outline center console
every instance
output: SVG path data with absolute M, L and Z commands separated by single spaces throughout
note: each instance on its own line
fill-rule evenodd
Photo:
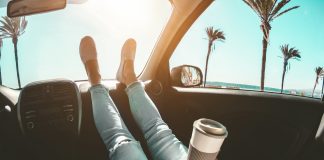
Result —
M 51 138 L 49 136 L 55 137 L 66 136 L 78 136 L 80 132 L 82 109 L 81 99 L 79 91 L 77 87 L 74 82 L 67 80 L 53 80 L 49 81 L 44 81 L 32 83 L 26 86 L 21 92 L 18 103 L 17 108 L 18 119 L 21 130 L 24 135 L 39 138 L 45 135 L 47 135 L 47 139 Z

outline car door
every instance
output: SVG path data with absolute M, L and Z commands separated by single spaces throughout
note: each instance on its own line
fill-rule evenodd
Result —
M 314 83 L 307 83 L 313 80 L 313 70 L 309 77 L 303 77 L 304 81 L 292 77 L 305 72 L 304 70 L 294 71 L 294 65 L 298 68 L 310 65 L 315 68 L 314 64 L 298 62 L 291 63 L 292 68 L 286 80 L 286 84 L 295 88 L 284 90 L 285 94 L 280 94 L 280 82 L 282 65 L 282 59 L 278 58 L 280 51 L 277 46 L 270 49 L 270 62 L 266 86 L 271 85 L 276 87 L 266 87 L 265 91 L 259 91 L 259 75 L 262 46 L 261 39 L 254 38 L 261 34 L 257 24 L 248 20 L 238 20 L 242 17 L 251 16 L 249 10 L 241 7 L 245 3 L 223 1 L 212 3 L 200 16 L 187 32 L 190 25 L 184 23 L 178 31 L 170 45 L 166 46 L 168 54 L 165 54 L 157 68 L 154 85 L 153 91 L 150 95 L 157 105 L 164 119 L 181 141 L 188 146 L 194 121 L 200 118 L 209 118 L 220 122 L 226 126 L 229 133 L 228 137 L 225 141 L 219 156 L 221 160 L 237 159 L 276 160 L 281 159 L 285 160 L 294 159 L 323 159 L 323 142 L 315 135 L 322 131 L 320 125 L 323 114 L 324 105 L 317 94 L 318 98 L 311 98 L 308 90 L 299 91 L 297 85 L 308 85 L 307 89 L 312 88 Z M 208 52 L 208 36 L 205 31 L 207 27 L 229 29 L 225 34 L 229 42 L 218 43 L 211 48 L 213 54 L 210 58 L 209 70 L 210 78 L 207 77 L 207 87 L 200 86 L 190 87 L 185 87 L 177 84 L 171 74 L 173 68 L 187 64 L 196 66 L 203 70 Z M 312 43 L 306 43 L 300 47 L 313 46 L 320 46 L 319 42 Z M 287 37 L 280 35 L 287 40 L 296 39 L 301 37 Z M 247 27 L 249 22 L 257 26 L 252 29 Z M 287 27 L 282 33 L 292 34 Z M 236 15 L 232 14 L 233 8 L 237 9 Z M 188 20 L 193 20 L 196 15 L 192 15 Z M 320 92 L 318 86 L 315 95 Z M 317 65 L 321 65 L 319 61 L 316 61 Z M 275 40 L 271 41 L 276 44 Z
M 192 128 L 192 122 L 200 118 L 208 118 L 219 121 L 227 127 L 229 134 L 222 148 L 220 155 L 220 159 L 296 159 L 304 154 L 315 141 L 315 136 L 319 126 L 319 123 L 323 114 L 323 105 L 321 102 L 304 98 L 290 97 L 279 95 L 273 95 L 265 93 L 248 93 L 249 91 L 198 89 L 178 88 L 170 87 L 165 93 L 165 103 L 158 105 L 167 122 L 171 127 L 175 133 L 184 143 L 188 144 L 190 139 Z

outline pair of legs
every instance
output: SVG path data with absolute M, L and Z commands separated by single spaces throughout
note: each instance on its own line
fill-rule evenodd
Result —
M 134 60 L 136 49 L 136 43 L 133 39 L 129 39 L 125 43 L 122 49 L 120 66 L 116 78 L 127 86 L 125 90 L 128 96 L 130 105 L 131 112 L 137 124 L 144 135 L 150 152 L 154 159 L 165 160 L 183 160 L 187 158 L 187 149 L 175 136 L 164 121 L 162 119 L 156 107 L 146 93 L 142 83 L 138 81 L 134 72 Z M 91 84 L 90 93 L 91 95 L 94 118 L 97 129 L 109 152 L 109 158 L 113 160 L 145 160 L 147 158 L 142 149 L 139 142 L 134 138 L 127 128 L 120 115 L 114 103 L 110 97 L 108 91 L 101 83 L 101 78 L 98 65 L 95 43 L 91 37 L 85 37 L 81 40 L 80 47 L 80 55 L 86 69 L 89 81 Z

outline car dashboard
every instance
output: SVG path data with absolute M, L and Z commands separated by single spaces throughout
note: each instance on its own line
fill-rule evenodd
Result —
M 108 159 L 108 153 L 106 148 L 97 131 L 94 122 L 94 118 L 92 114 L 92 106 L 90 93 L 88 91 L 91 85 L 86 81 L 79 81 L 75 82 L 65 79 L 55 79 L 30 83 L 20 90 L 16 90 L 1 86 L 0 87 L 1 108 L 5 108 L 0 112 L 0 130 L 5 132 L 0 132 L 0 160 L 5 154 L 5 159 L 99 159 Z M 102 83 L 109 91 L 116 104 L 121 112 L 128 111 L 128 103 L 126 94 L 123 91 L 126 87 L 114 80 L 104 80 Z M 135 132 L 135 137 L 144 141 L 143 137 L 135 124 L 131 124 L 127 127 Z M 125 118 L 127 118 L 131 117 L 129 111 Z M 4 110 L 10 107 L 10 111 Z M 145 149 L 146 153 L 149 150 Z
M 80 151 L 90 145 L 86 142 L 87 140 L 95 142 L 94 147 L 103 147 L 94 127 L 93 121 L 84 118 L 92 118 L 91 112 L 85 113 L 83 118 L 84 110 L 90 109 L 91 106 L 83 106 L 79 86 L 83 86 L 89 88 L 88 82 L 75 82 L 64 79 L 55 79 L 30 83 L 21 90 L 14 90 L 4 87 L 0 87 L 3 108 L 11 108 L 8 110 L 2 110 L 0 116 L 1 120 L 0 123 L 1 131 L 5 131 L 0 133 L 1 137 L 0 149 L 7 154 L 6 158 L 15 159 L 82 159 L 82 155 Z M 84 123 L 83 130 L 87 130 L 92 126 L 90 133 L 86 131 L 82 133 L 81 128 L 82 121 L 90 123 Z M 101 149 L 104 158 L 107 151 Z M 15 150 L 22 154 L 10 153 Z M 88 94 L 86 89 L 84 94 Z
M 16 90 L 1 86 L 0 87 L 0 159 L 81 159 L 108 159 L 108 152 L 96 129 L 92 112 L 92 100 L 89 92 L 90 84 L 86 81 L 79 81 L 75 82 L 64 79 L 56 79 L 30 83 L 21 90 Z M 258 103 L 257 114 L 261 114 L 263 109 L 267 109 L 266 113 L 276 113 L 272 115 L 283 115 L 281 120 L 288 119 L 289 125 L 283 125 L 282 131 L 296 131 L 298 137 L 303 140 L 308 137 L 312 137 L 316 132 L 313 128 L 317 130 L 317 141 L 309 140 L 307 145 L 295 145 L 295 146 L 308 148 L 305 152 L 306 157 L 300 159 L 310 159 L 309 155 L 322 154 L 316 157 L 322 157 L 324 120 L 318 121 L 322 115 L 322 104 L 310 99 L 304 99 L 297 97 L 290 97 L 274 94 L 232 90 L 216 90 L 196 88 L 166 88 L 158 80 L 145 83 L 145 89 L 150 97 L 156 104 L 162 116 L 178 138 L 186 145 L 188 144 L 192 127 L 192 121 L 200 117 L 211 117 L 224 123 L 230 132 L 229 137 L 223 147 L 223 151 L 220 155 L 222 159 L 234 159 L 232 153 L 241 153 L 237 146 L 241 146 L 242 135 L 241 131 L 249 125 L 242 126 L 242 121 L 246 121 L 261 140 L 268 139 L 268 132 L 262 132 L 265 126 L 259 122 L 261 118 L 253 117 L 252 107 Z M 148 158 L 151 159 L 149 151 L 145 144 L 145 138 L 136 124 L 129 109 L 128 98 L 124 91 L 125 86 L 114 80 L 104 80 L 103 85 L 108 89 L 110 94 L 128 128 L 141 145 Z M 235 114 L 240 110 L 248 110 L 251 121 L 247 118 L 235 120 L 241 114 Z M 271 125 L 281 116 L 274 116 L 264 123 Z M 276 110 L 283 104 L 287 104 L 296 110 L 283 109 Z M 281 141 L 288 142 L 293 135 L 288 134 Z M 225 101 L 226 99 L 240 101 L 240 109 L 234 101 Z M 253 156 L 263 148 L 255 147 L 255 154 L 248 154 Z M 185 114 L 184 119 L 178 119 L 179 114 Z M 226 116 L 222 116 L 226 110 L 230 113 Z M 208 109 L 202 106 L 214 105 Z M 278 146 L 269 146 L 274 150 Z M 283 133 L 277 137 L 284 137 Z M 257 128 L 253 125 L 261 125 Z M 231 108 L 236 112 L 231 112 Z M 291 128 L 296 130 L 289 130 Z

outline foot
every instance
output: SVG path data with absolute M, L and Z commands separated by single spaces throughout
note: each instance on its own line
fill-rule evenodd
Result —
M 96 85 L 101 83 L 101 77 L 98 64 L 97 57 L 97 53 L 95 43 L 93 39 L 89 36 L 86 36 L 81 40 L 79 49 L 80 55 L 80 57 L 85 67 L 87 73 L 88 79 L 91 84 L 92 85 Z
M 134 70 L 134 62 L 136 50 L 136 41 L 133 39 L 127 39 L 122 48 L 121 55 L 121 60 L 120 64 L 116 77 L 117 80 L 127 86 L 132 83 L 136 81 L 137 81 L 137 79 Z

